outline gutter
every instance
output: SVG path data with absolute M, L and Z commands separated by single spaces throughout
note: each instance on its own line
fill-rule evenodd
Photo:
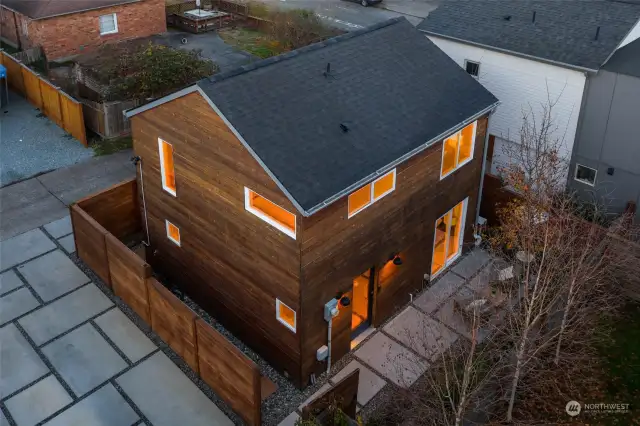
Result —
M 116 2 L 111 4 L 77 10 L 50 15 L 37 17 L 32 17 L 25 14 L 24 13 L 11 8 L 3 4 L 1 6 L 5 8 L 28 18 L 35 21 L 39 20 L 43 20 L 51 18 L 80 13 L 112 7 L 117 6 L 140 2 L 144 0 L 126 0 L 128 1 Z

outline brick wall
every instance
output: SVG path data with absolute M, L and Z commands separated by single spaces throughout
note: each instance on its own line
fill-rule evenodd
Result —
M 12 11 L 3 7 L 0 7 L 0 36 L 6 41 L 16 46 L 25 49 L 32 47 L 32 45 L 28 37 L 28 28 L 30 23 L 30 19 L 18 13 Z
M 32 21 L 29 27 L 29 36 L 33 44 L 42 45 L 49 61 L 91 51 L 103 44 L 118 41 L 148 36 L 166 31 L 165 0 L 144 0 L 137 3 L 132 3 L 36 21 Z M 100 35 L 99 16 L 116 13 L 117 19 L 118 32 L 113 34 Z

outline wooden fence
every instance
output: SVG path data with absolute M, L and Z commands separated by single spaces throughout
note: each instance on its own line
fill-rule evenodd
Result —
M 354 370 L 339 382 L 302 408 L 302 418 L 306 420 L 313 418 L 320 420 L 325 420 L 324 417 L 334 408 L 340 408 L 342 412 L 354 420 L 356 416 L 357 395 L 359 382 L 359 369 Z
M 82 99 L 81 101 L 87 128 L 106 139 L 118 137 L 127 135 L 131 133 L 131 128 L 130 121 L 124 116 L 124 111 L 139 106 L 141 102 L 137 100 L 97 102 Z
M 150 265 L 121 242 L 140 232 L 142 226 L 138 204 L 136 179 L 130 179 L 99 193 L 81 200 L 70 207 L 74 235 L 78 256 L 128 305 L 218 394 L 228 405 L 250 425 L 261 425 L 261 401 L 275 389 L 275 385 L 265 377 L 261 377 L 259 367 L 225 337 L 202 319 L 153 277 Z
M 209 10 L 213 9 L 244 16 L 247 16 L 249 8 L 247 4 L 241 2 L 237 2 L 225 0 L 203 0 L 201 6 L 204 10 Z M 197 8 L 195 0 L 193 0 L 166 6 L 166 15 L 177 14 L 181 14 L 187 11 L 193 10 Z
M 6 67 L 9 86 L 24 96 L 37 108 L 62 128 L 73 136 L 86 146 L 88 145 L 83 114 L 82 105 L 57 87 L 46 81 L 24 65 L 14 57 L 3 51 L 0 54 L 0 63 Z
M 518 198 L 518 194 L 504 187 L 504 186 L 500 177 L 487 173 L 484 177 L 481 205 L 480 208 L 480 215 L 486 219 L 489 226 L 497 225 L 499 221 L 497 210 L 506 205 L 509 201 Z

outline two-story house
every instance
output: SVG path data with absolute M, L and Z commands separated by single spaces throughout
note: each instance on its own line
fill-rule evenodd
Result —
M 640 0 L 545 1 L 541 0 L 459 0 L 443 2 L 417 27 L 464 69 L 500 99 L 501 103 L 492 120 L 489 130 L 492 142 L 490 149 L 490 171 L 496 175 L 500 166 L 509 163 L 504 146 L 519 141 L 523 113 L 532 113 L 540 119 L 543 107 L 552 104 L 553 124 L 550 138 L 562 141 L 561 153 L 567 164 L 567 177 L 572 185 L 576 177 L 585 174 L 575 164 L 569 165 L 576 145 L 584 143 L 579 139 L 597 136 L 588 134 L 593 128 L 586 122 L 593 119 L 594 112 L 605 114 L 598 120 L 607 120 L 608 109 L 599 105 L 601 101 L 597 95 L 587 96 L 591 85 L 602 86 L 595 79 L 601 80 L 599 71 L 614 54 L 640 37 Z M 607 142 L 600 147 L 605 151 L 619 149 Z M 601 140 L 584 142 L 594 147 Z M 612 130 L 611 134 L 620 135 L 621 129 Z M 588 118 L 585 114 L 586 109 L 591 111 Z
M 185 89 L 126 113 L 131 120 L 135 154 L 142 159 L 138 178 L 150 247 L 148 259 L 153 268 L 173 281 L 219 321 L 300 386 L 351 350 L 366 329 L 379 325 L 423 287 L 425 281 L 442 272 L 460 256 L 466 244 L 472 243 L 487 142 L 486 131 L 490 115 L 499 101 L 404 19 L 395 19 L 214 76 Z

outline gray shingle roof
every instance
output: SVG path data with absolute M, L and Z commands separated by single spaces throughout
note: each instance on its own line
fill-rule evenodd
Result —
M 0 4 L 7 7 L 33 19 L 42 19 L 84 11 L 98 9 L 123 4 L 137 2 L 142 0 L 0 0 Z
M 593 70 L 597 70 L 614 51 L 640 18 L 640 2 L 636 0 L 481 0 L 444 0 L 417 28 L 431 34 L 445 36 L 514 52 L 550 61 Z
M 389 165 L 412 151 L 494 105 L 498 100 L 456 64 L 403 17 L 350 33 L 230 72 L 217 75 L 197 83 L 305 212 L 311 213 L 334 196 Z M 331 70 L 329 77 L 323 75 L 329 62 Z M 348 127 L 348 132 L 341 131 L 341 123 Z
M 637 39 L 616 51 L 606 64 L 602 68 L 608 71 L 610 71 L 640 78 L 640 39 Z

